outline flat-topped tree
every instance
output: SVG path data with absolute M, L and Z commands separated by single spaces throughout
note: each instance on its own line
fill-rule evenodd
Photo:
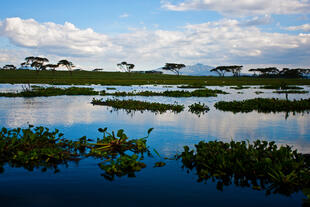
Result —
M 257 72 L 262 76 L 279 75 L 279 69 L 278 69 L 275 67 L 266 67 L 268 68 L 263 68 L 249 69 L 250 72 L 255 72 L 253 73 Z
M 39 57 L 29 56 L 30 57 L 26 57 L 25 60 L 27 62 L 21 63 L 21 66 L 25 67 L 26 66 L 31 66 L 31 67 L 36 69 L 36 71 L 43 70 L 45 70 L 44 62 L 45 63 L 50 61 L 48 59 L 43 57 Z
M 72 62 L 71 62 L 67 60 L 63 59 L 64 60 L 60 60 L 57 65 L 59 66 L 57 67 L 61 66 L 65 66 L 67 68 L 71 75 L 72 75 L 72 68 L 75 67 Z
M 239 65 L 241 66 L 237 65 L 232 65 L 234 66 L 228 66 L 229 71 L 233 73 L 233 76 L 240 76 L 240 73 L 243 67 L 244 66 Z
M 211 72 L 215 72 L 218 73 L 219 76 L 224 77 L 224 76 L 226 72 L 229 72 L 228 68 L 226 67 L 228 66 L 217 66 L 217 67 L 210 70 Z
M 178 75 L 179 77 L 180 71 L 181 69 L 187 66 L 183 65 L 185 64 L 170 63 L 166 63 L 164 67 L 161 69 L 166 70 L 168 70 L 173 72 L 177 74 L 175 75 Z
M 125 61 L 122 62 L 117 64 L 117 67 L 121 70 L 125 72 L 126 72 L 130 73 L 132 69 L 136 66 L 133 64 L 128 63 Z
M 17 68 L 13 65 L 10 64 L 6 65 L 3 67 L 3 69 L 8 70 L 14 70 Z
M 241 72 L 243 66 L 235 65 L 231 65 L 233 66 L 219 66 L 215 68 L 210 70 L 212 72 L 216 72 L 221 76 L 223 77 L 227 71 L 228 72 L 234 73 L 233 74 L 233 76 L 240 76 L 240 72 Z

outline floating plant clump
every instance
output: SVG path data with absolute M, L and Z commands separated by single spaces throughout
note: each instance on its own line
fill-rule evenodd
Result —
M 300 190 L 306 190 L 310 185 L 310 160 L 308 155 L 304 155 L 300 153 L 288 146 L 284 146 L 278 147 L 274 142 L 270 142 L 257 140 L 251 144 L 245 141 L 239 142 L 232 141 L 228 143 L 217 141 L 204 142 L 202 141 L 195 145 L 195 150 L 190 150 L 188 146 L 184 146 L 184 151 L 177 157 L 182 160 L 183 166 L 189 170 L 195 169 L 199 182 L 217 181 L 217 188 L 222 191 L 224 187 L 233 183 L 238 186 L 246 187 L 250 187 L 256 190 L 266 190 L 267 194 L 272 193 L 279 193 L 289 195 Z
M 150 111 L 156 113 L 162 113 L 168 111 L 170 111 L 178 113 L 184 110 L 184 105 L 172 104 L 153 103 L 142 101 L 134 100 L 128 99 L 130 100 L 107 99 L 108 100 L 96 99 L 94 98 L 91 103 L 94 105 L 99 105 L 110 106 L 116 109 L 123 109 L 127 111 L 127 112 L 136 111 Z
M 218 93 L 219 94 L 229 94 L 221 90 L 203 89 L 199 89 L 197 90 L 190 91 L 180 90 L 181 91 L 177 90 L 177 91 L 168 90 L 161 92 L 148 91 L 134 92 L 120 92 L 108 93 L 104 91 L 101 91 L 101 95 L 106 96 L 104 95 L 115 96 L 158 96 L 177 97 L 216 97 Z
M 229 101 L 227 102 L 223 101 L 217 102 L 214 106 L 218 109 L 223 111 L 242 112 L 250 112 L 255 110 L 255 111 L 267 113 L 274 112 L 301 112 L 305 111 L 310 110 L 310 99 L 290 100 L 285 100 L 273 98 L 253 98 L 255 99 L 251 99 L 240 101 Z
M 189 111 L 192 113 L 194 113 L 198 115 L 206 113 L 210 110 L 208 106 L 204 104 L 199 102 L 200 103 L 196 103 L 189 105 Z
M 23 89 L 21 92 L 13 93 L 0 93 L 0 97 L 32 97 L 51 96 L 70 95 L 99 95 L 99 92 L 95 91 L 94 90 L 93 88 L 81 87 L 58 88 L 56 87 L 46 87 L 48 88 L 37 86 L 30 86 L 28 87 L 23 87 Z
M 145 153 L 151 157 L 151 154 L 146 143 L 147 139 L 153 128 L 149 128 L 147 137 L 136 139 L 129 139 L 122 129 L 118 131 L 116 135 L 113 131 L 111 133 L 107 132 L 107 128 L 103 129 L 99 127 L 99 132 L 103 133 L 103 138 L 97 138 L 96 143 L 91 139 L 87 139 L 85 136 L 75 141 L 70 140 L 63 138 L 63 134 L 56 129 L 51 132 L 48 128 L 42 127 L 36 127 L 30 126 L 25 129 L 18 128 L 9 130 L 3 127 L 0 133 L 0 171 L 4 172 L 4 167 L 7 163 L 11 167 L 22 167 L 30 171 L 38 168 L 45 172 L 49 169 L 53 169 L 55 173 L 59 172 L 59 165 L 63 165 L 67 166 L 71 162 L 79 163 L 79 160 L 89 157 L 97 158 L 103 161 L 99 163 L 99 167 L 104 171 L 103 176 L 109 180 L 113 180 L 115 176 L 122 176 L 127 175 L 132 178 L 136 172 L 139 171 L 146 166 L 142 161 Z

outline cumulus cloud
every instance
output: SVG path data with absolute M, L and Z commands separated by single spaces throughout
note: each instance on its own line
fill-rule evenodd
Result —
M 310 34 L 302 33 L 297 35 L 289 34 L 264 32 L 255 26 L 245 27 L 242 22 L 236 20 L 228 19 L 200 24 L 190 24 L 183 27 L 176 31 L 164 30 L 132 29 L 130 32 L 116 35 L 109 35 L 97 33 L 90 29 L 80 29 L 68 22 L 63 25 L 52 23 L 39 23 L 32 19 L 26 20 L 18 18 L 9 18 L 1 22 L 0 30 L 0 34 L 10 40 L 14 45 L 27 49 L 46 56 L 54 55 L 54 60 L 58 56 L 62 58 L 70 57 L 70 60 L 74 60 L 74 64 L 86 65 L 80 62 L 83 61 L 97 68 L 96 63 L 100 61 L 112 65 L 116 68 L 116 63 L 124 60 L 134 63 L 138 69 L 151 69 L 155 67 L 160 67 L 166 62 L 179 62 L 187 64 L 201 62 L 213 65 L 222 64 L 238 64 L 291 63 L 310 64 Z
M 73 24 L 66 22 L 62 25 L 56 24 L 52 22 L 49 22 L 41 24 L 33 19 L 24 20 L 17 17 L 15 18 L 8 18 L 1 22 L 0 29 L 0 35 L 8 37 L 14 45 L 31 48 L 43 48 L 51 53 L 55 53 L 59 54 L 60 52 L 64 54 L 69 53 L 72 55 L 77 55 L 101 53 L 107 52 L 111 49 L 111 45 L 108 40 L 108 36 L 101 34 L 96 33 L 90 28 L 83 30 L 76 28 Z
M 216 11 L 224 15 L 244 16 L 248 15 L 252 16 L 254 15 L 277 14 L 291 14 L 310 13 L 310 4 L 309 0 L 236 0 L 232 1 L 222 0 L 185 0 L 178 4 L 174 4 L 169 1 L 162 1 L 162 7 L 166 9 L 176 11 L 199 10 L 209 10 Z
M 284 28 L 285 29 L 291 31 L 302 30 L 308 32 L 310 32 L 310 24 L 305 24 L 297 26 L 292 26 Z

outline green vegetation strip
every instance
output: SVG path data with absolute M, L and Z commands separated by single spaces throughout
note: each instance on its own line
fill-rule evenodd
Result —
M 184 146 L 184 150 L 178 157 L 182 162 L 184 167 L 190 170 L 195 169 L 198 177 L 199 182 L 211 180 L 217 181 L 217 187 L 220 191 L 225 186 L 232 184 L 232 182 L 236 185 L 246 187 L 251 187 L 257 190 L 267 190 L 267 193 L 280 193 L 289 195 L 300 190 L 306 190 L 310 185 L 310 162 L 309 155 L 304 155 L 299 153 L 288 146 L 277 147 L 276 142 L 270 142 L 257 140 L 252 144 L 244 141 L 240 142 L 231 141 L 230 143 L 225 143 L 220 141 L 200 142 L 195 146 L 195 150 L 190 150 L 188 146 Z
M 219 94 L 227 94 L 227 93 L 221 90 L 203 89 L 198 89 L 200 90 L 188 91 L 183 91 L 185 90 L 177 91 L 173 91 L 169 90 L 162 92 L 145 91 L 137 92 L 120 92 L 108 93 L 104 91 L 101 92 L 101 95 L 120 96 L 158 96 L 177 97 L 212 97 L 210 96 L 216 97 L 218 93 Z
M 256 99 L 252 99 L 240 101 L 233 101 L 227 102 L 223 101 L 217 102 L 214 106 L 218 109 L 223 111 L 242 112 L 250 112 L 255 110 L 259 112 L 266 112 L 264 113 L 273 112 L 302 112 L 308 110 L 310 110 L 310 99 L 292 100 L 294 101 L 288 100 L 284 100 L 272 98 L 254 98 Z
M 286 94 L 290 94 L 288 93 L 293 94 L 304 94 L 308 93 L 308 91 L 300 90 L 282 90 L 280 91 L 273 91 L 273 93 L 284 94 L 282 93 Z
M 45 172 L 49 169 L 53 169 L 55 173 L 59 171 L 58 165 L 68 165 L 69 162 L 77 162 L 81 159 L 89 157 L 97 158 L 103 160 L 98 165 L 105 172 L 101 175 L 112 181 L 116 176 L 120 177 L 126 175 L 133 177 L 137 171 L 139 171 L 146 166 L 142 161 L 144 152 L 151 155 L 146 143 L 148 137 L 153 128 L 149 129 L 146 137 L 138 139 L 129 139 L 124 132 L 124 130 L 118 130 L 117 134 L 107 132 L 107 128 L 103 129 L 99 128 L 99 132 L 103 133 L 103 137 L 98 139 L 94 142 L 84 136 L 76 141 L 69 140 L 64 138 L 62 133 L 57 130 L 51 131 L 47 128 L 30 126 L 25 129 L 18 128 L 10 130 L 3 128 L 0 132 L 0 172 L 4 172 L 4 167 L 7 163 L 11 167 L 22 167 L 30 171 L 38 168 Z
M 75 87 L 64 88 L 48 87 L 46 87 L 48 88 L 35 86 L 36 87 L 28 88 L 24 88 L 21 92 L 17 93 L 0 93 L 0 97 L 31 97 L 50 96 L 69 95 L 99 95 L 99 92 L 95 91 L 94 90 L 93 88 Z
M 72 73 L 66 71 L 40 71 L 40 72 L 28 70 L 0 70 L 0 83 L 31 83 L 52 84 L 69 85 L 73 84 L 78 85 L 96 84 L 107 85 L 141 85 L 150 84 L 179 85 L 183 84 L 192 85 L 196 84 L 205 85 L 279 85 L 282 81 L 290 85 L 310 85 L 310 79 L 274 78 L 248 77 L 218 77 L 196 76 L 182 76 L 159 74 L 144 74 L 132 73 L 108 72 L 73 71 Z
M 99 105 L 110 106 L 116 109 L 124 109 L 128 112 L 135 111 L 145 111 L 145 110 L 157 113 L 159 112 L 161 113 L 165 112 L 169 110 L 178 113 L 182 111 L 183 111 L 184 107 L 183 105 L 171 104 L 153 103 L 142 101 L 134 100 L 128 99 L 130 100 L 107 99 L 108 100 L 96 99 L 94 98 L 91 103 L 94 105 Z

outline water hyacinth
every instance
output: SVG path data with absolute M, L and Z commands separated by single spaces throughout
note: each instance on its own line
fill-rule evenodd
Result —
M 123 109 L 127 111 L 127 112 L 138 111 L 150 111 L 156 113 L 163 113 L 167 111 L 170 111 L 178 113 L 184 110 L 184 105 L 172 104 L 153 103 L 142 101 L 134 100 L 128 99 L 130 100 L 107 99 L 108 100 L 97 99 L 93 98 L 92 102 L 90 102 L 94 105 L 99 105 L 110 106 L 116 109 Z

